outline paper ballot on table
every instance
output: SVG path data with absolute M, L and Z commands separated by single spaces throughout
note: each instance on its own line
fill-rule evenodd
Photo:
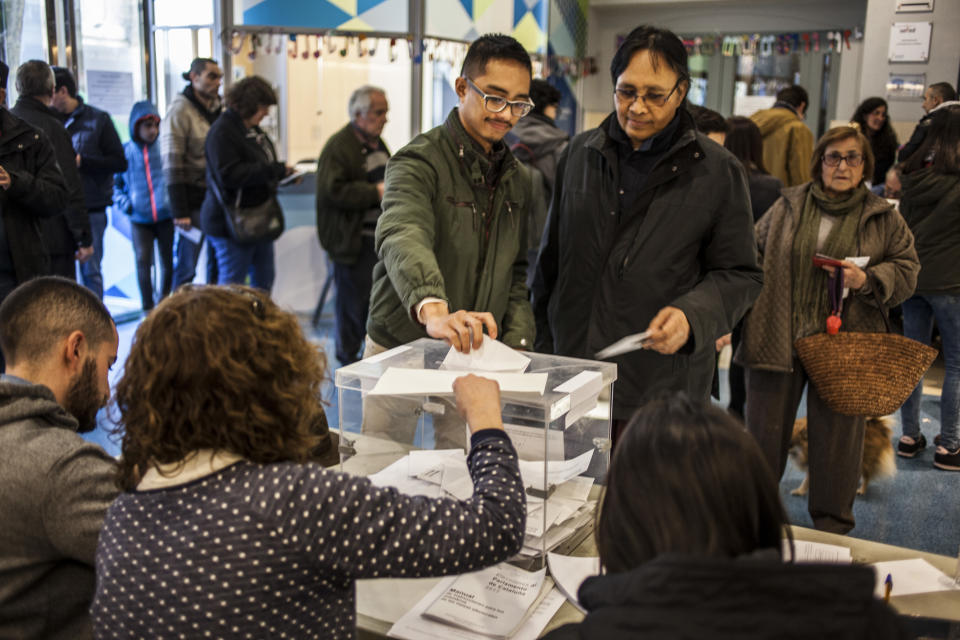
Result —
M 489 636 L 484 635 L 475 631 L 451 626 L 422 617 L 422 613 L 428 605 L 433 603 L 457 578 L 450 577 L 442 580 L 416 605 L 399 619 L 388 631 L 387 636 L 404 640 L 489 640 Z M 553 586 L 553 582 L 548 576 L 544 581 L 545 596 L 533 609 L 525 620 L 510 638 L 512 640 L 535 640 L 565 601 L 563 594 Z
M 388 367 L 369 394 L 374 395 L 453 395 L 453 381 L 465 374 L 458 371 Z M 543 395 L 547 379 L 547 373 L 524 374 L 496 372 L 483 372 L 481 376 L 497 381 L 502 393 L 526 393 Z
M 592 459 L 593 448 L 572 459 L 561 461 L 546 461 L 546 487 L 544 483 L 544 461 L 533 461 L 519 460 L 519 467 L 525 488 L 532 488 L 540 490 L 546 490 L 548 486 L 561 484 L 586 472 Z
M 797 563 L 829 563 L 848 564 L 852 562 L 852 556 L 849 548 L 830 544 L 799 540 L 793 540 L 794 550 L 793 561 Z M 784 562 L 791 558 L 788 540 L 784 540 L 782 545 Z
M 493 371 L 521 373 L 526 370 L 530 362 L 530 358 L 485 334 L 480 349 L 473 349 L 468 353 L 464 354 L 451 347 L 447 355 L 440 366 L 441 369 L 461 371 Z
M 599 360 L 609 359 L 615 356 L 630 352 L 644 348 L 643 344 L 650 336 L 651 331 L 645 331 L 640 333 L 629 335 L 615 342 L 607 347 L 596 353 L 595 358 Z
M 925 560 L 918 558 L 914 559 L 874 563 L 875 577 L 875 597 L 882 598 L 885 594 L 885 582 L 887 575 L 891 576 L 892 584 L 891 597 L 940 591 L 960 590 L 960 586 L 955 585 L 953 578 L 948 576 Z
M 542 596 L 546 567 L 532 573 L 508 564 L 502 563 L 483 570 L 461 575 L 432 603 L 428 605 L 422 615 L 426 618 L 463 628 L 480 630 L 485 635 L 501 638 L 508 637 L 517 630 L 535 603 Z
M 548 552 L 547 557 L 548 567 L 557 587 L 566 597 L 573 604 L 584 613 L 585 611 L 578 601 L 578 591 L 582 583 L 589 577 L 599 575 L 600 571 L 600 562 L 598 557 L 574 557 Z

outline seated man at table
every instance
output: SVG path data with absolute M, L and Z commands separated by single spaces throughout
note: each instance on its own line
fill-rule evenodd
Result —
M 866 566 L 783 563 L 781 548 L 786 522 L 775 480 L 755 442 L 741 424 L 717 407 L 697 404 L 680 394 L 656 398 L 634 415 L 614 453 L 596 531 L 597 547 L 607 574 L 587 579 L 579 589 L 579 600 L 588 612 L 583 622 L 559 628 L 545 637 L 551 640 L 651 638 L 908 638 L 890 606 L 874 597 L 874 572 Z

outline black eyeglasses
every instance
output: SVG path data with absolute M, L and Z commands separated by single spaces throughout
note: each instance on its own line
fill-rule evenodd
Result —
M 484 106 L 486 110 L 494 113 L 499 113 L 505 110 L 509 106 L 511 110 L 511 114 L 516 117 L 522 117 L 528 114 L 532 109 L 534 105 L 529 99 L 526 101 L 509 101 L 505 98 L 498 96 L 485 94 L 471 79 L 465 78 L 469 86 L 482 97 Z
M 645 106 L 650 107 L 650 106 L 663 107 L 678 88 L 684 77 L 680 76 L 670 92 L 665 94 L 661 92 L 653 91 L 641 95 L 635 89 L 617 88 L 614 91 L 616 98 L 628 107 L 632 106 L 639 98 Z
M 859 153 L 850 153 L 845 156 L 836 152 L 823 155 L 822 160 L 824 164 L 829 167 L 838 167 L 842 161 L 845 161 L 848 167 L 855 168 L 860 166 L 863 161 L 863 156 Z

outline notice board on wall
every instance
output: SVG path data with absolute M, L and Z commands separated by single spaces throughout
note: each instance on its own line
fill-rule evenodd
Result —
M 894 22 L 891 26 L 888 56 L 889 62 L 928 62 L 929 56 L 932 27 L 932 22 Z
M 93 70 L 86 70 L 87 86 L 86 101 L 114 116 L 123 118 L 129 116 L 134 100 L 134 90 L 133 73 L 128 72 Z

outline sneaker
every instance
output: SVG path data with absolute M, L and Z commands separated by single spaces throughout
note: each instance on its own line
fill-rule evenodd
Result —
M 918 438 L 915 439 L 908 436 L 902 436 L 899 441 L 897 447 L 897 455 L 907 458 L 913 458 L 922 450 L 926 447 L 927 443 L 923 434 L 920 434 Z
M 960 446 L 952 452 L 941 446 L 938 446 L 934 456 L 934 466 L 940 469 L 951 471 L 960 471 Z

